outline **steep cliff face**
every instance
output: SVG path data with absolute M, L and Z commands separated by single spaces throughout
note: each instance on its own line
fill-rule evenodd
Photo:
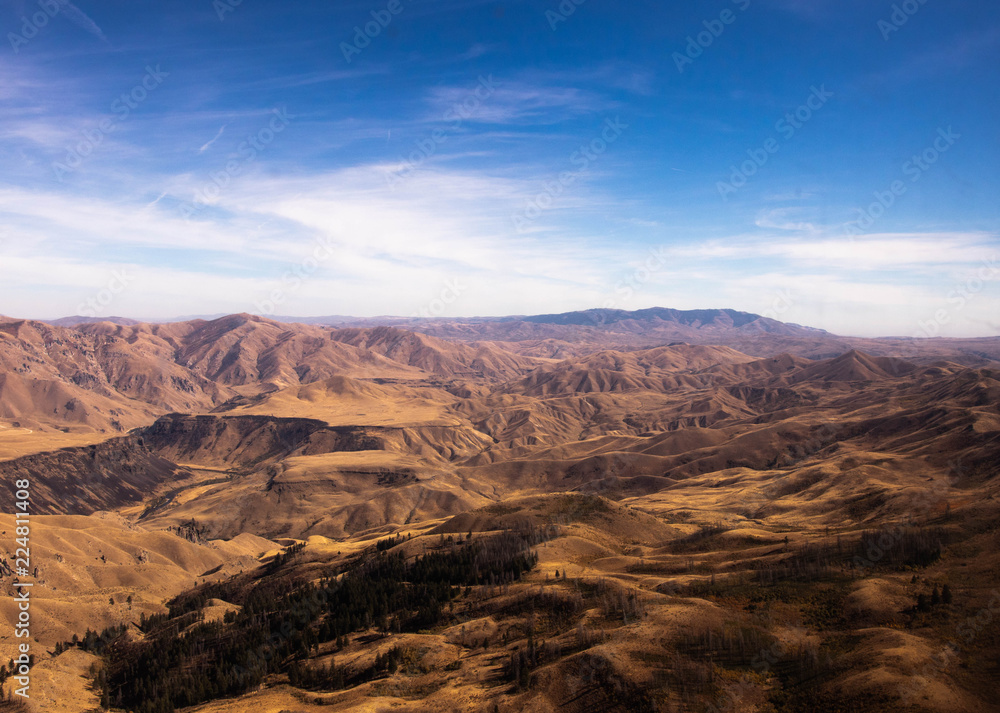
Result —
M 384 458 L 406 455 L 441 464 L 477 453 L 491 440 L 470 428 L 441 426 L 405 428 L 359 427 L 331 427 L 319 420 L 252 416 L 229 416 L 168 414 L 147 428 L 95 445 L 60 449 L 0 462 L 0 478 L 7 493 L 6 502 L 13 502 L 18 479 L 30 480 L 31 512 L 38 514 L 88 514 L 98 511 L 119 509 L 148 499 L 166 486 L 185 487 L 194 475 L 186 467 L 222 468 L 246 475 L 265 472 L 288 458 L 344 453 L 381 452 Z M 373 481 L 400 475 L 394 470 L 376 471 Z
M 268 461 L 299 454 L 325 452 L 371 450 L 384 450 L 382 439 L 367 434 L 364 428 L 333 428 L 318 420 L 253 416 L 196 416 L 169 414 L 141 432 L 148 446 L 160 455 L 176 462 L 228 467 L 249 468 Z
M 0 463 L 0 495 L 5 503 L 13 503 L 17 480 L 27 479 L 30 484 L 30 512 L 34 514 L 63 514 L 86 515 L 101 510 L 110 510 L 141 502 L 162 485 L 187 479 L 192 474 L 150 451 L 141 436 L 132 435 L 89 446 L 68 448 L 27 456 Z

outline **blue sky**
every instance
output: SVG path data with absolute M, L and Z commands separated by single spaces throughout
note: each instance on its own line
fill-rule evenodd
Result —
M 0 0 L 0 269 L 0 314 L 46 318 L 78 313 L 153 318 L 238 311 L 307 316 L 335 314 L 460 316 L 544 313 L 596 307 L 732 307 L 847 334 L 980 336 L 1000 334 L 1000 133 L 1000 7 L 977 0 L 878 2 L 864 0 L 725 0 L 683 3 L 513 2 L 390 0 L 348 2 Z

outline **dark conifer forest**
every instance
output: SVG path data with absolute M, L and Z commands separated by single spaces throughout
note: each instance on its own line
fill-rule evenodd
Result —
M 388 539 L 358 556 L 345 573 L 332 571 L 317 581 L 302 581 L 282 573 L 301 548 L 293 546 L 265 565 L 252 582 L 243 577 L 201 586 L 171 601 L 168 614 L 140 618 L 143 640 L 130 639 L 121 625 L 100 633 L 88 631 L 83 639 L 60 647 L 75 645 L 103 656 L 106 665 L 97 677 L 104 704 L 144 713 L 165 713 L 212 699 L 240 695 L 260 685 L 268 675 L 285 673 L 300 687 L 336 689 L 394 670 L 396 659 L 391 652 L 377 661 L 373 669 L 351 676 L 335 668 L 315 669 L 301 665 L 322 644 L 333 642 L 340 647 L 350 633 L 375 628 L 385 633 L 418 631 L 439 625 L 448 617 L 444 607 L 466 588 L 479 585 L 501 586 L 516 581 L 537 563 L 537 555 L 529 548 L 545 535 L 533 530 L 484 536 L 455 545 L 453 540 L 435 551 L 409 559 L 391 548 L 403 540 Z M 205 623 L 200 609 L 213 597 L 241 606 L 221 621 Z

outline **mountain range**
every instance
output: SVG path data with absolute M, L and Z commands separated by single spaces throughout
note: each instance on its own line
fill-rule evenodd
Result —
M 52 686 L 71 686 L 100 658 L 112 673 L 125 663 L 114 652 L 181 646 L 184 630 L 208 653 L 221 643 L 183 618 L 192 612 L 244 637 L 275 591 L 274 612 L 318 583 L 362 575 L 390 555 L 417 568 L 422 558 L 462 557 L 475 538 L 527 537 L 537 563 L 515 578 L 485 580 L 412 626 L 407 611 L 345 624 L 346 631 L 261 669 L 261 685 L 216 700 L 186 672 L 163 669 L 160 691 L 187 681 L 183 699 L 199 711 L 296 710 L 306 701 L 351 711 L 378 700 L 416 710 L 701 709 L 732 699 L 731 710 L 847 710 L 935 710 L 996 710 L 990 690 L 1000 650 L 996 629 L 982 629 L 942 667 L 935 657 L 967 619 L 988 608 L 1000 563 L 1000 340 L 853 339 L 733 310 L 650 310 L 459 320 L 280 320 L 245 314 L 153 324 L 123 320 L 44 322 L 0 317 L 0 492 L 12 501 L 16 482 L 30 480 L 40 566 L 34 575 L 36 635 L 48 649 L 36 665 Z M 123 649 L 53 649 L 72 635 L 107 627 Z M 393 650 L 408 659 L 394 674 L 378 669 Z M 306 638 L 322 637 L 334 620 L 319 617 Z M 952 601 L 931 606 L 927 597 L 947 585 Z M 305 669 L 339 682 L 313 688 Z M 82 709 L 99 704 L 92 690 L 80 692 Z M 7 656 L 14 639 L 0 637 L 0 658 Z M 159 613 L 163 629 L 143 623 Z M 11 581 L 0 562 L 0 585 Z

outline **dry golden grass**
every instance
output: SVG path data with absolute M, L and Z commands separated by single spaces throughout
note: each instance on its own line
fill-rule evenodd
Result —
M 420 389 L 395 384 L 386 386 L 344 377 L 336 377 L 325 381 L 289 388 L 270 395 L 258 403 L 234 409 L 230 412 L 234 415 L 264 415 L 289 418 L 308 418 L 322 421 L 332 426 L 453 426 L 461 424 L 461 420 L 447 413 L 447 405 L 454 399 L 451 395 L 435 389 Z
M 217 568 L 221 568 L 207 579 L 219 579 L 243 568 L 255 567 L 259 553 L 276 547 L 274 543 L 247 534 L 228 543 L 194 543 L 164 531 L 149 531 L 111 513 L 91 516 L 36 516 L 31 518 L 31 564 L 38 569 L 37 577 L 21 578 L 34 584 L 31 590 L 31 629 L 36 655 L 89 629 L 100 630 L 108 626 L 138 621 L 141 615 L 164 611 L 163 601 L 205 579 L 199 575 Z M 11 597 L 0 598 L 0 659 L 6 661 L 14 652 L 17 642 L 12 634 L 18 611 Z M 12 540 L 15 523 L 12 515 L 0 515 L 0 538 Z M 11 594 L 10 579 L 5 577 L 2 583 L 6 594 Z
M 89 432 L 67 433 L 49 428 L 43 430 L 13 426 L 9 423 L 0 422 L 0 460 L 6 460 L 66 447 L 76 447 L 98 443 L 107 439 L 108 434 L 86 429 L 82 429 Z
M 393 646 L 406 647 L 412 660 L 405 670 L 337 692 L 299 692 L 281 674 L 242 698 L 204 704 L 195 711 L 524 711 L 647 710 L 700 710 L 710 703 L 728 711 L 899 710 L 902 690 L 915 711 L 993 711 L 1000 637 L 988 626 L 944 664 L 938 659 L 962 623 L 982 611 L 1000 572 L 1000 486 L 994 466 L 1000 456 L 1000 374 L 943 363 L 931 368 L 855 352 L 819 361 L 771 353 L 761 360 L 727 347 L 675 346 L 625 352 L 583 349 L 545 339 L 520 346 L 449 344 L 399 330 L 294 328 L 245 315 L 211 323 L 129 328 L 98 324 L 82 331 L 80 350 L 95 336 L 134 340 L 134 349 L 118 346 L 141 387 L 126 418 L 145 424 L 168 409 L 202 415 L 178 420 L 174 441 L 142 446 L 188 463 L 192 477 L 173 477 L 143 502 L 114 513 L 33 518 L 33 557 L 40 567 L 32 618 L 39 647 L 163 609 L 163 601 L 205 579 L 222 579 L 255 567 L 258 555 L 301 541 L 300 575 L 312 581 L 395 533 L 413 536 L 397 547 L 410 558 L 442 546 L 446 538 L 523 526 L 552 526 L 554 538 L 537 545 L 538 567 L 509 588 L 482 586 L 456 600 L 450 619 L 431 631 L 380 636 L 375 631 L 356 632 L 343 652 L 325 643 L 313 660 L 360 669 Z M 9 406 L 26 412 L 0 422 L 0 459 L 99 441 L 105 404 L 71 385 L 47 386 L 67 364 L 54 360 L 31 388 L 15 379 L 5 383 Z M 863 530 L 905 524 L 942 529 L 942 557 L 929 564 L 851 568 L 851 556 Z M 93 659 L 75 650 L 54 660 L 40 656 L 37 684 L 49 710 L 83 710 L 95 701 L 82 676 Z M 500 677 L 506 659 L 530 638 L 560 651 L 533 671 L 527 691 Z M 29 418 L 65 406 L 67 395 L 80 399 L 85 415 L 64 434 L 53 420 Z M 0 357 L 17 362 L 15 338 L 40 340 L 46 328 L 25 324 L 6 327 Z M 948 582 L 956 600 L 931 612 L 916 612 L 917 597 Z M 187 364 L 153 369 L 174 342 L 190 345 Z M 815 653 L 824 669 L 800 685 L 789 672 Z M 216 622 L 238 606 L 216 598 L 205 607 L 205 618 Z M 194 520 L 212 542 L 193 543 L 173 533 Z M 8 597 L 0 600 L 0 625 L 8 632 L 16 610 Z M 240 416 L 256 417 L 251 431 L 229 426 Z M 740 653 L 712 649 L 721 641 L 740 641 Z M 752 663 L 754 656 L 782 652 L 763 667 Z M 0 659 L 7 658 L 13 639 L 0 637 Z M 192 391 L 172 388 L 172 377 L 187 379 Z M 10 535 L 14 519 L 0 515 L 0 530 Z

